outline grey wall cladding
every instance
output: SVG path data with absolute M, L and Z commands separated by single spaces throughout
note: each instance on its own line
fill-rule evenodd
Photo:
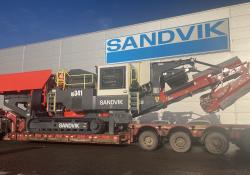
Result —
M 52 69 L 53 71 L 57 71 L 59 66 L 60 46 L 60 40 L 55 40 L 53 41 L 52 41 L 40 43 L 29 45 L 25 47 L 24 67 L 24 71 L 36 70 L 47 69 Z
M 5 73 L 18 72 L 22 71 L 22 67 L 23 63 L 22 64 L 23 58 L 23 47 L 17 47 L 13 48 L 3 49 L 0 51 L 0 73 Z
M 71 69 L 74 68 L 81 68 L 90 71 L 95 71 L 94 66 L 97 65 L 101 65 L 105 64 L 105 32 L 97 32 L 92 34 L 82 35 L 77 36 L 63 39 L 62 41 L 60 65 L 61 68 Z

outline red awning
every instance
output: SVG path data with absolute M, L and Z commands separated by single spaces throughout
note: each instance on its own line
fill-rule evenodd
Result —
M 29 90 L 38 89 L 42 89 L 49 78 L 51 76 L 52 72 L 51 70 L 43 70 L 39 71 L 21 72 L 20 73 L 4 74 L 0 75 L 0 94 L 2 94 L 6 92 L 17 91 Z

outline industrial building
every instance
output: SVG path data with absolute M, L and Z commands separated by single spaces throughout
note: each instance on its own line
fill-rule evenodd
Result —
M 80 68 L 88 71 L 95 72 L 95 66 L 120 63 L 146 62 L 185 59 L 185 58 L 194 57 L 201 61 L 207 62 L 211 64 L 217 64 L 233 57 L 238 56 L 241 60 L 250 61 L 250 3 L 246 3 L 189 14 L 127 26 L 69 37 L 43 42 L 20 46 L 12 48 L 0 49 L 0 74 L 4 73 L 21 72 L 33 70 L 51 69 L 55 72 L 61 69 L 69 69 Z M 240 99 L 230 107 L 223 111 L 218 112 L 222 123 L 250 124 L 250 110 L 249 106 L 250 102 L 250 93 Z M 174 112 L 194 112 L 200 114 L 204 114 L 199 104 L 199 94 L 191 98 L 188 98 L 178 103 L 169 106 L 166 110 Z

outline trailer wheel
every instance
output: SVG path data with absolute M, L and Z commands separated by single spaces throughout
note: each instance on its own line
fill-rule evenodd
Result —
M 181 131 L 177 131 L 179 132 L 175 132 L 171 134 L 169 141 L 171 148 L 176 152 L 183 153 L 187 152 L 191 149 L 192 143 L 190 136 L 188 133 Z
M 222 155 L 228 151 L 229 145 L 229 141 L 225 134 L 218 132 L 212 132 L 207 134 L 204 141 L 205 147 L 208 152 L 212 154 L 218 155 Z
M 153 131 L 147 130 L 145 131 L 144 131 L 140 133 L 138 141 L 139 141 L 139 145 L 143 150 L 152 151 L 157 149 L 159 143 L 159 139 L 158 135 Z

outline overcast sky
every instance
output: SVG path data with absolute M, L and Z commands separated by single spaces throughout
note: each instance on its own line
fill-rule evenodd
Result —
M 62 37 L 69 36 L 106 29 L 133 24 L 164 18 L 191 13 L 214 8 L 231 5 L 244 2 L 249 2 L 250 0 L 0 0 L 0 48 L 10 47 L 53 39 Z

